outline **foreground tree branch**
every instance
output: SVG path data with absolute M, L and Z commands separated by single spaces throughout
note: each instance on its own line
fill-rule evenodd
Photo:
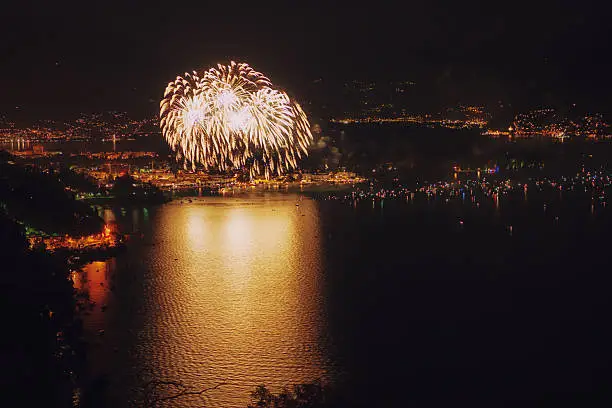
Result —
M 165 401 L 175 400 L 183 397 L 194 396 L 202 397 L 207 392 L 219 388 L 227 383 L 224 381 L 213 386 L 200 389 L 191 389 L 182 382 L 181 381 L 165 380 L 150 380 L 140 387 L 142 394 L 142 408 L 153 408 L 158 406 Z

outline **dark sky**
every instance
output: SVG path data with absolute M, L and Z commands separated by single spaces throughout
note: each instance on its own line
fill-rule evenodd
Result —
M 358 78 L 381 80 L 402 79 L 431 83 L 432 91 L 444 97 L 486 102 L 498 99 L 508 100 L 520 106 L 576 102 L 590 109 L 605 111 L 610 109 L 611 36 L 610 7 L 607 2 L 569 1 L 494 2 L 446 1 L 377 1 L 344 3 L 332 2 L 250 2 L 248 6 L 236 1 L 195 2 L 167 1 L 162 3 L 96 1 L 64 2 L 47 1 L 3 3 L 0 31 L 0 84 L 3 96 L 0 103 L 0 111 L 12 116 L 17 105 L 21 115 L 33 118 L 55 118 L 80 112 L 107 109 L 125 110 L 136 115 L 153 114 L 167 82 L 185 71 L 205 67 L 231 58 L 247 62 L 298 97 L 309 82 L 318 77 L 331 81 Z

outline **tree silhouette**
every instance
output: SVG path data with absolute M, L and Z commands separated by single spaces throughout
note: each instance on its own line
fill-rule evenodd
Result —
M 247 408 L 322 408 L 335 406 L 332 400 L 330 389 L 322 384 L 319 380 L 311 383 L 296 384 L 291 389 L 285 388 L 277 394 L 272 393 L 263 385 L 258 386 L 251 394 L 251 402 Z

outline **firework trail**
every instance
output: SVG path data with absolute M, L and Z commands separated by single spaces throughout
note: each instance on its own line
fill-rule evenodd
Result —
M 277 176 L 296 168 L 299 159 L 307 154 L 307 148 L 313 140 L 307 118 L 300 106 L 289 98 L 285 92 L 275 89 L 269 79 L 246 64 L 232 62 L 228 65 L 219 65 L 200 74 L 196 72 L 186 74 L 169 83 L 160 104 L 160 125 L 165 139 L 177 155 L 177 159 L 183 160 L 185 167 L 201 165 L 206 169 L 225 171 L 236 169 L 246 170 L 251 178 Z

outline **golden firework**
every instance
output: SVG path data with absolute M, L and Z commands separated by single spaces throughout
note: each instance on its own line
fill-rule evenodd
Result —
M 231 62 L 227 65 L 219 65 L 200 74 L 196 72 L 186 74 L 169 83 L 160 104 L 160 125 L 165 139 L 185 165 L 195 169 L 198 164 L 207 169 L 225 171 L 237 169 L 246 170 L 251 178 L 262 176 L 266 178 L 284 173 L 296 168 L 299 159 L 307 154 L 307 148 L 312 141 L 312 136 L 307 118 L 301 107 L 284 92 L 274 88 L 270 80 L 244 63 Z

